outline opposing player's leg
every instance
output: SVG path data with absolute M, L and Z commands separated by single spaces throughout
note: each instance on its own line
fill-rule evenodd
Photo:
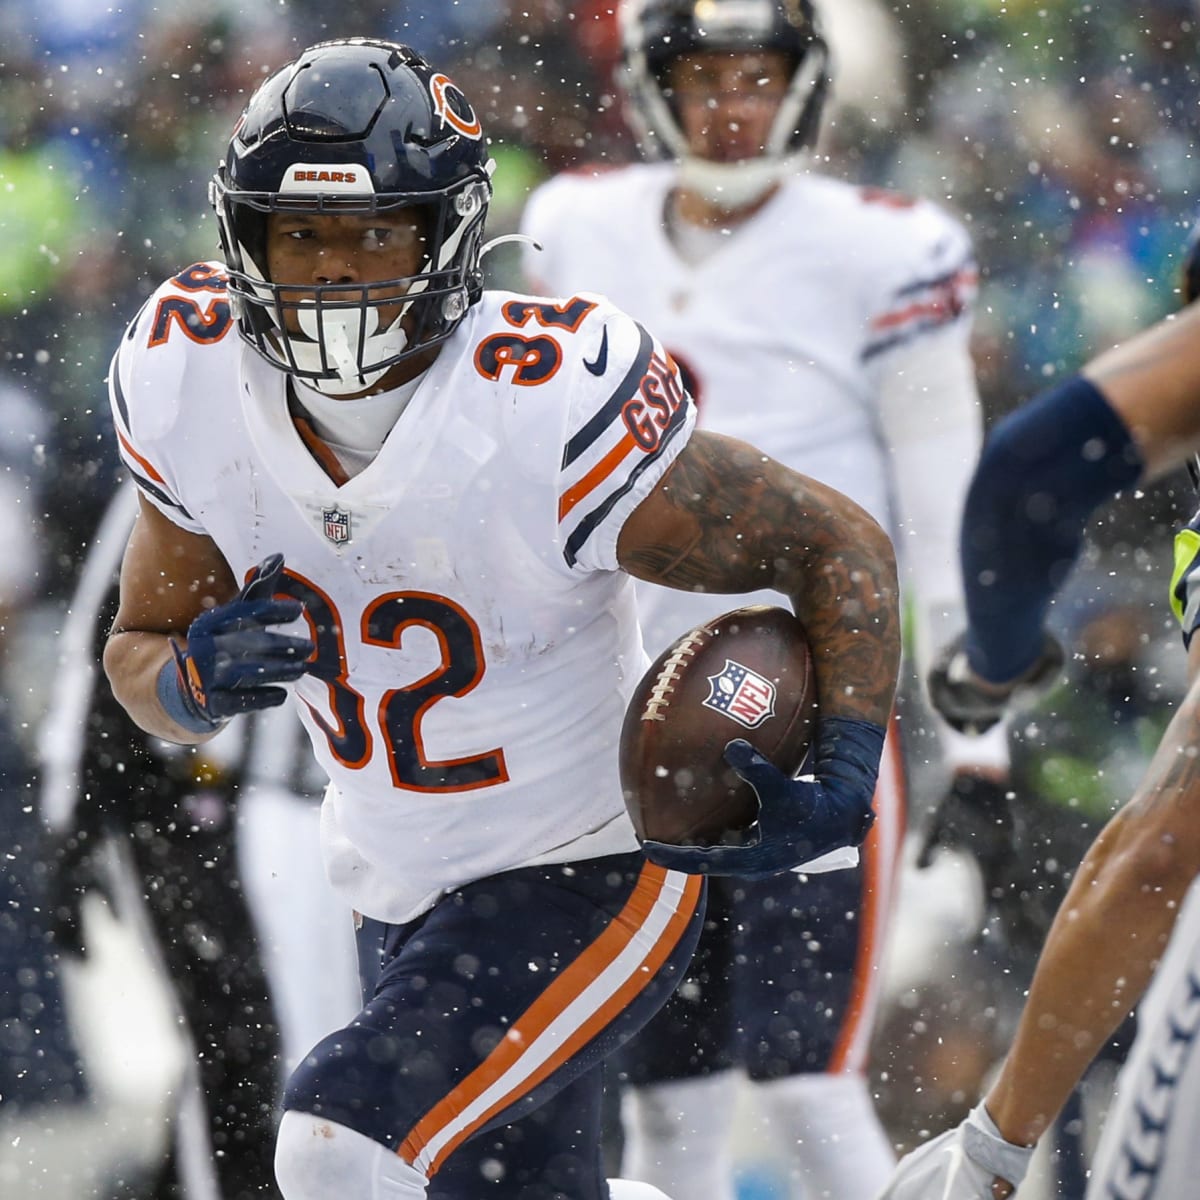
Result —
M 351 1025 L 319 1043 L 289 1081 L 277 1155 L 277 1174 L 286 1200 L 326 1200 L 345 1193 L 345 1177 L 369 1179 L 380 1198 L 429 1196 L 443 1200 L 474 1200 L 479 1194 L 513 1200 L 523 1192 L 501 1155 L 483 1192 L 475 1174 L 458 1189 L 453 1157 L 490 1131 L 523 1122 L 574 1083 L 561 1115 L 579 1114 L 577 1136 L 549 1139 L 547 1150 L 559 1169 L 576 1158 L 582 1167 L 561 1194 L 575 1200 L 602 1200 L 606 1187 L 599 1165 L 600 1061 L 647 1020 L 668 995 L 693 950 L 703 906 L 703 884 L 697 879 L 650 866 L 637 854 L 510 872 L 463 887 L 409 926 L 387 927 L 375 995 Z M 344 1180 L 335 1192 L 321 1191 L 330 1177 Z
M 1115 1102 L 1108 1115 L 1091 1173 L 1087 1200 L 1159 1200 L 1196 1194 L 1195 1132 L 1200 1122 L 1200 881 L 1193 884 L 1183 905 L 1166 952 L 1138 1013 L 1138 1033 L 1128 1060 L 1118 1076 Z

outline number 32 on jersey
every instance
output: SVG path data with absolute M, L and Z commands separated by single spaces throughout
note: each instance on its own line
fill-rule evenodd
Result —
M 329 717 L 308 704 L 312 716 L 326 736 L 332 754 L 349 769 L 363 769 L 374 755 L 376 735 L 366 714 L 364 697 L 349 684 L 344 630 L 358 627 L 366 645 L 398 648 L 406 632 L 417 626 L 434 634 L 440 649 L 440 663 L 422 678 L 384 693 L 377 712 L 378 730 L 395 788 L 427 793 L 468 791 L 506 782 L 509 777 L 502 749 L 448 761 L 431 761 L 426 754 L 420 725 L 431 707 L 447 697 L 464 697 L 480 683 L 485 669 L 479 629 L 468 613 L 448 598 L 429 593 L 411 591 L 388 593 L 373 600 L 356 623 L 346 623 L 329 598 L 312 583 L 285 567 L 278 594 L 301 600 L 316 648 L 310 673 L 324 682 L 328 690 Z

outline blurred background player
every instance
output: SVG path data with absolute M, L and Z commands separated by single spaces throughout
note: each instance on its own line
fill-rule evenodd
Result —
M 531 195 L 522 228 L 543 248 L 528 255 L 527 270 L 535 290 L 562 296 L 584 287 L 604 293 L 658 330 L 697 399 L 700 425 L 746 439 L 793 467 L 851 494 L 891 531 L 906 569 L 920 661 L 960 618 L 961 590 L 954 568 L 955 517 L 981 438 L 981 415 L 968 344 L 977 274 L 969 238 L 956 220 L 929 203 L 850 185 L 805 170 L 830 81 L 827 50 L 809 0 L 628 0 L 620 9 L 627 103 L 648 156 L 667 161 L 558 176 Z M 767 881 L 713 880 L 702 944 L 688 977 L 627 1058 L 626 1172 L 678 1195 L 732 1196 L 731 1129 L 737 1068 L 748 1074 L 774 1137 L 787 1148 L 795 1194 L 851 1200 L 872 1196 L 894 1161 L 870 1098 L 864 1073 L 879 981 L 878 975 L 905 818 L 903 771 L 894 729 L 877 796 L 878 821 L 856 869 L 820 875 L 783 874 Z M 982 746 L 942 729 L 955 796 L 985 812 L 996 807 L 1007 761 L 1002 732 Z M 638 609 L 652 655 L 690 627 L 732 606 L 729 598 L 641 588 Z
M 141 1130 L 139 1156 L 115 1153 L 107 1165 L 128 1199 L 237 1200 L 276 1196 L 272 1166 L 282 1083 L 310 1045 L 358 1010 L 358 986 L 352 925 L 324 877 L 318 846 L 318 807 L 325 784 L 295 713 L 284 709 L 253 715 L 201 749 L 173 745 L 144 734 L 118 705 L 97 663 L 117 607 L 119 563 L 137 511 L 135 488 L 128 482 L 112 499 L 84 562 L 60 646 L 59 672 L 42 738 L 41 814 L 49 830 L 50 919 L 59 953 L 78 957 L 106 953 L 104 930 L 85 901 L 90 893 L 106 897 L 150 964 L 166 1003 L 187 1032 L 186 1061 L 169 1097 L 166 1148 L 150 1130 Z M 95 983 L 79 971 L 73 1008 L 76 1022 L 95 1022 Z M 108 1113 L 114 1143 L 121 1138 L 118 1112 Z M 89 1058 L 87 1065 L 100 1077 L 112 1068 Z
M 1022 1182 L 1037 1141 L 1055 1118 L 1100 1049 L 1139 1000 L 1138 1032 L 1097 1152 L 1087 1194 L 1097 1200 L 1191 1196 L 1200 1162 L 1194 1135 L 1200 1108 L 1200 1057 L 1193 1052 L 1200 1027 L 1200 834 L 1200 641 L 1200 521 L 1195 521 L 1178 537 L 1171 598 L 1189 649 L 1190 687 L 1131 799 L 1093 840 L 1049 931 L 1011 1049 L 988 1093 L 961 1124 L 903 1158 L 881 1199 L 1003 1200 Z M 962 566 L 970 618 L 966 631 L 945 649 L 930 680 L 931 695 L 943 714 L 962 729 L 985 730 L 1054 681 L 1064 655 L 1045 627 L 1050 604 L 1080 552 L 1088 519 L 1115 491 L 1161 478 L 1200 450 L 1200 312 L 1194 306 L 1088 363 L 1082 371 L 1005 419 L 992 431 L 974 475 L 963 517 Z M 1184 274 L 1184 299 L 1194 300 L 1194 260 Z

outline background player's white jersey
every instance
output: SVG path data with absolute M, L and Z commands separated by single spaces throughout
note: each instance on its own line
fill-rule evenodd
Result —
M 918 628 L 923 650 L 941 645 L 961 624 L 961 588 L 957 568 L 957 526 L 967 481 L 979 449 L 981 418 L 967 342 L 977 273 L 969 240 L 959 224 L 934 205 L 813 175 L 795 175 L 758 211 L 697 261 L 688 262 L 663 227 L 677 168 L 669 163 L 559 176 L 536 191 L 527 206 L 523 229 L 544 248 L 527 252 L 527 273 L 537 288 L 566 293 L 583 286 L 599 291 L 653 329 L 682 367 L 698 404 L 700 425 L 747 440 L 792 468 L 831 485 L 865 506 L 892 535 L 919 599 Z M 731 606 L 728 600 L 642 588 L 638 594 L 648 649 L 654 651 L 691 625 Z
M 644 667 L 630 578 L 616 570 L 616 540 L 625 519 L 654 486 L 689 438 L 695 415 L 672 364 L 649 334 L 598 296 L 555 303 L 490 292 L 468 314 L 425 375 L 374 462 L 339 488 L 318 464 L 292 423 L 286 376 L 259 359 L 232 331 L 219 266 L 192 267 L 152 296 L 121 345 L 111 375 L 114 413 L 125 460 L 149 499 L 182 528 L 212 537 L 239 579 L 272 551 L 285 555 L 288 593 L 302 600 L 317 649 L 315 666 L 294 688 L 318 757 L 333 781 L 322 820 L 326 859 L 332 882 L 359 912 L 391 923 L 409 919 L 462 881 L 533 862 L 566 861 L 637 848 L 618 784 L 616 746 L 625 704 Z

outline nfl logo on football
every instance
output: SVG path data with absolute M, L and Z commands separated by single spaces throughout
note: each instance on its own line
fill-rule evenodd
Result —
M 350 514 L 336 507 L 323 510 L 323 518 L 324 536 L 335 544 L 343 544 L 349 542 L 351 536 L 350 521 Z
M 705 706 L 722 713 L 749 729 L 755 729 L 774 714 L 775 687 L 773 683 L 745 666 L 727 659 L 723 670 L 717 675 L 708 677 L 711 694 L 702 702 Z

